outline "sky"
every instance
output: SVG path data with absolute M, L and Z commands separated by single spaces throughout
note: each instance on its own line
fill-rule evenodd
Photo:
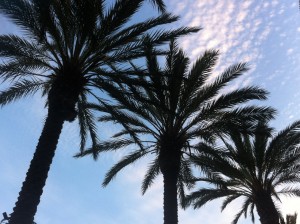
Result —
M 215 71 L 214 76 L 226 67 L 237 62 L 249 62 L 251 70 L 228 88 L 232 89 L 250 84 L 262 86 L 270 92 L 269 99 L 262 104 L 272 106 L 278 110 L 277 118 L 271 123 L 278 131 L 300 118 L 300 13 L 297 0 L 221 0 L 171 0 L 166 2 L 168 11 L 181 16 L 181 20 L 172 26 L 177 28 L 181 25 L 190 26 L 199 26 L 203 28 L 200 32 L 180 39 L 179 43 L 193 61 L 206 49 L 219 49 L 221 53 L 220 61 Z M 95 224 L 115 224 L 119 223 L 128 224 L 145 224 L 162 223 L 163 218 L 162 201 L 162 178 L 158 178 L 152 188 L 142 197 L 140 188 L 143 176 L 147 167 L 147 158 L 127 168 L 106 188 L 100 187 L 106 171 L 124 155 L 120 152 L 104 154 L 95 162 L 90 158 L 74 159 L 73 155 L 78 151 L 79 138 L 76 123 L 65 123 L 58 147 L 38 209 L 35 220 L 39 224 L 58 224 L 65 223 L 80 224 L 84 223 Z M 6 106 L 0 109 L 0 212 L 11 213 L 36 146 L 46 114 L 42 100 L 38 94 Z M 217 200 L 209 203 L 199 210 L 188 209 L 179 211 L 179 223 L 192 224 L 229 224 L 240 207 L 240 201 L 233 203 L 221 213 L 220 208 L 221 201 Z M 290 198 L 282 198 L 281 211 L 285 214 L 297 211 L 300 215 L 300 199 Z M 5 18 L 0 15 L 0 34 L 14 33 L 21 35 L 18 29 Z M 118 126 L 100 124 L 99 131 L 100 139 L 105 139 L 118 130 Z M 149 4 L 143 8 L 142 14 L 150 14 L 154 12 Z M 250 224 L 251 220 L 242 218 L 239 224 Z M 0 85 L 0 90 L 4 87 Z

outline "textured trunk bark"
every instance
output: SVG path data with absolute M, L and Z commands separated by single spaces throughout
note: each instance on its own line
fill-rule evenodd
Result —
M 175 173 L 171 171 L 172 172 L 166 172 L 163 174 L 164 184 L 164 196 L 163 200 L 164 212 L 164 224 L 178 224 L 178 211 L 177 192 L 177 186 L 178 174 Z
M 77 112 L 75 108 L 78 101 L 79 95 L 86 80 L 78 75 L 72 76 L 58 76 L 54 82 L 48 96 L 48 115 L 41 135 L 28 171 L 17 201 L 10 218 L 9 219 L 9 224 L 32 224 L 43 191 L 51 164 L 53 159 L 60 134 L 62 130 L 64 121 L 74 121 L 77 115 Z
M 260 218 L 261 224 L 280 224 L 279 216 L 277 210 L 271 197 L 271 195 L 266 192 L 261 192 L 257 194 L 256 199 L 256 205 L 258 214 Z
M 32 224 L 34 220 L 34 216 L 37 210 L 37 207 L 40 201 L 40 198 L 43 192 L 43 188 L 45 185 L 48 174 L 49 169 L 53 159 L 60 134 L 64 123 L 64 118 L 53 111 L 49 110 L 48 116 L 47 118 L 35 152 L 28 171 L 17 201 L 14 208 L 9 221 L 10 224 Z

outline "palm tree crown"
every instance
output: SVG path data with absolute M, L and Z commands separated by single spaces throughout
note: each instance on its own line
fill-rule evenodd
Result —
M 157 30 L 150 32 L 152 28 L 175 21 L 179 18 L 166 13 L 154 18 L 128 26 L 125 25 L 141 6 L 143 0 L 117 0 L 110 10 L 104 9 L 104 1 L 97 0 L 87 1 L 63 1 L 57 0 L 47 1 L 33 0 L 29 1 L 19 0 L 12 1 L 6 0 L 0 2 L 0 12 L 7 16 L 25 32 L 26 38 L 13 35 L 0 35 L 0 56 L 5 60 L 0 66 L 0 79 L 11 82 L 9 88 L 0 92 L 0 106 L 5 105 L 17 99 L 34 93 L 41 89 L 45 95 L 49 95 L 48 100 L 51 100 L 51 88 L 61 92 L 62 97 L 54 100 L 68 106 L 68 116 L 66 113 L 66 120 L 72 120 L 76 117 L 75 108 L 76 102 L 85 103 L 87 95 L 94 96 L 90 87 L 95 86 L 99 87 L 104 81 L 118 81 L 125 82 L 131 79 L 118 74 L 130 74 L 127 70 L 117 70 L 118 64 L 143 56 L 141 48 L 145 38 L 150 39 L 155 44 L 161 44 L 174 37 L 197 31 L 197 28 L 182 28 L 171 31 Z M 81 122 L 86 123 L 85 116 L 88 110 L 82 112 L 79 104 L 78 110 Z M 164 6 L 162 1 L 151 1 L 163 10 Z M 76 99 L 72 99 L 71 95 L 76 95 Z
M 234 130 L 229 135 L 230 139 L 223 139 L 224 146 L 217 149 L 212 146 L 207 146 L 207 150 L 201 153 L 192 159 L 195 164 L 201 167 L 206 176 L 197 180 L 202 181 L 212 184 L 212 188 L 201 188 L 187 197 L 187 204 L 193 203 L 195 208 L 199 208 L 209 201 L 222 197 L 225 197 L 222 207 L 222 211 L 231 202 L 240 197 L 245 198 L 242 208 L 238 213 L 232 223 L 236 224 L 242 213 L 246 215 L 249 210 L 254 222 L 254 207 L 256 207 L 258 213 L 262 224 L 279 224 L 279 219 L 283 220 L 272 199 L 279 200 L 279 195 L 300 196 L 300 188 L 293 185 L 300 182 L 300 149 L 299 145 L 300 141 L 300 121 L 297 121 L 272 137 L 272 129 L 264 124 L 257 125 L 254 136 L 240 133 Z
M 142 46 L 145 39 L 150 40 L 154 45 L 159 45 L 172 38 L 197 31 L 199 28 L 181 28 L 169 31 L 158 29 L 157 26 L 170 23 L 175 21 L 179 18 L 165 12 L 157 17 L 146 20 L 139 23 L 129 24 L 131 17 L 142 7 L 143 0 L 116 0 L 110 9 L 106 9 L 104 0 L 1 0 L 0 5 L 0 13 L 4 14 L 22 29 L 26 37 L 22 37 L 14 35 L 0 35 L 0 57 L 4 60 L 0 65 L 0 79 L 10 84 L 9 88 L 0 91 L 0 106 L 5 105 L 15 100 L 35 93 L 40 90 L 47 98 L 48 116 L 33 159 L 17 203 L 9 223 L 18 223 L 31 224 L 41 195 L 54 154 L 58 140 L 64 121 L 72 121 L 78 116 L 81 138 L 81 149 L 84 148 L 88 135 L 92 138 L 93 145 L 97 144 L 96 127 L 92 113 L 85 105 L 89 96 L 98 97 L 94 87 L 100 88 L 106 82 L 128 82 L 137 84 L 134 77 L 138 73 L 130 72 L 124 67 L 120 68 L 119 64 L 143 56 Z M 150 0 L 163 10 L 164 6 L 162 0 Z M 162 51 L 156 51 L 157 55 Z
M 135 70 L 142 70 L 147 75 L 139 77 L 148 83 L 148 88 L 135 87 L 130 85 L 121 87 L 129 94 L 123 94 L 112 90 L 110 96 L 115 99 L 115 105 L 100 100 L 98 104 L 93 104 L 89 107 L 105 113 L 99 120 L 117 122 L 125 128 L 115 135 L 112 140 L 99 144 L 95 148 L 98 153 L 120 149 L 133 144 L 137 145 L 137 150 L 132 152 L 110 169 L 105 178 L 103 185 L 107 185 L 121 169 L 143 157 L 154 153 L 155 157 L 148 169 L 142 185 L 142 193 L 146 191 L 153 182 L 154 178 L 161 172 L 164 178 L 165 190 L 164 196 L 165 214 L 165 224 L 177 223 L 177 189 L 180 196 L 184 195 L 184 180 L 192 178 L 192 173 L 189 155 L 202 149 L 202 140 L 211 142 L 217 134 L 225 132 L 229 126 L 235 125 L 239 129 L 244 120 L 249 121 L 248 125 L 257 120 L 267 120 L 273 117 L 274 110 L 267 107 L 247 106 L 239 109 L 235 106 L 253 99 L 266 99 L 266 91 L 257 87 L 247 87 L 232 91 L 226 94 L 220 94 L 224 87 L 233 80 L 248 70 L 245 64 L 237 64 L 228 68 L 212 82 L 208 82 L 208 78 L 212 75 L 212 70 L 218 58 L 218 52 L 213 50 L 207 51 L 197 60 L 190 70 L 189 66 L 189 59 L 184 55 L 183 51 L 178 49 L 176 42 L 172 41 L 166 60 L 165 67 L 161 70 L 156 56 L 153 55 L 154 49 L 151 43 L 145 43 L 145 49 L 147 68 L 144 70 L 132 64 Z M 89 149 L 79 155 L 80 156 L 96 153 L 93 149 Z M 104 88 L 108 90 L 120 88 L 111 85 Z M 191 187 L 188 183 L 186 187 Z

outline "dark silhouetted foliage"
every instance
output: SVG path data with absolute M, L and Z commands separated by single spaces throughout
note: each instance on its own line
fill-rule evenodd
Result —
M 105 8 L 105 0 L 0 0 L 0 12 L 21 28 L 26 36 L 0 35 L 0 57 L 4 60 L 0 65 L 0 80 L 9 83 L 9 88 L 0 91 L 0 105 L 3 106 L 20 98 L 28 96 L 40 91 L 47 98 L 48 115 L 31 164 L 17 202 L 10 218 L 10 224 L 32 224 L 54 154 L 60 133 L 65 121 L 73 121 L 78 118 L 80 128 L 81 144 L 81 151 L 85 146 L 87 138 L 91 138 L 93 145 L 97 145 L 96 127 L 93 114 L 90 109 L 86 107 L 88 96 L 97 98 L 94 87 L 99 88 L 106 83 L 114 82 L 138 84 L 138 80 L 133 75 L 139 75 L 119 64 L 144 56 L 143 44 L 146 39 L 155 45 L 160 45 L 175 37 L 199 30 L 198 28 L 181 28 L 173 30 L 158 29 L 158 26 L 171 23 L 178 20 L 178 17 L 164 13 L 155 18 L 150 18 L 139 23 L 129 24 L 130 20 L 143 4 L 144 0 L 116 0 L 110 8 Z M 163 11 L 165 6 L 161 0 L 150 0 Z M 163 52 L 158 50 L 152 54 L 160 54 Z
M 239 77 L 248 70 L 246 64 L 240 63 L 227 68 L 222 74 L 216 77 L 213 81 L 209 81 L 212 75 L 212 71 L 218 59 L 218 52 L 213 50 L 207 51 L 197 59 L 193 66 L 189 69 L 189 60 L 182 50 L 178 49 L 176 42 L 172 41 L 166 59 L 164 68 L 160 67 L 157 57 L 153 54 L 155 50 L 150 42 L 146 42 L 144 49 L 146 56 L 147 67 L 145 71 L 147 75 L 140 77 L 141 81 L 148 81 L 148 87 L 138 87 L 130 85 L 122 85 L 116 86 L 110 85 L 105 88 L 116 103 L 112 104 L 102 101 L 97 104 L 90 104 L 89 107 L 105 114 L 98 119 L 102 122 L 118 122 L 124 129 L 114 135 L 112 139 L 95 146 L 97 153 L 120 150 L 129 147 L 137 148 L 112 167 L 106 175 L 103 185 L 105 186 L 125 167 L 146 156 L 152 158 L 142 184 L 142 190 L 144 194 L 161 172 L 164 180 L 164 224 L 178 224 L 178 217 L 177 194 L 182 200 L 186 186 L 190 188 L 194 185 L 185 182 L 193 177 L 190 156 L 206 147 L 206 142 L 213 142 L 217 136 L 228 132 L 228 128 L 233 126 L 242 131 L 249 132 L 253 124 L 259 120 L 268 120 L 273 117 L 274 109 L 266 107 L 253 106 L 237 107 L 242 104 L 255 99 L 261 100 L 266 99 L 267 92 L 261 88 L 249 86 L 224 93 L 224 88 L 233 80 Z M 94 149 L 88 149 L 77 156 L 83 156 L 96 153 Z M 122 88 L 127 95 L 115 90 Z M 138 71 L 143 69 L 131 64 Z
M 273 200 L 280 201 L 279 195 L 296 196 L 300 196 L 300 189 L 297 185 L 300 181 L 300 121 L 297 121 L 292 124 L 274 136 L 271 128 L 264 124 L 258 124 L 253 136 L 233 130 L 229 133 L 228 138 L 222 138 L 224 145 L 217 148 L 211 145 L 204 151 L 192 158 L 192 162 L 201 168 L 202 172 L 205 174 L 203 178 L 196 178 L 197 181 L 209 183 L 213 187 L 205 188 L 201 188 L 187 197 L 186 205 L 193 204 L 194 208 L 199 208 L 208 202 L 223 197 L 225 198 L 221 209 L 225 209 L 229 203 L 240 197 L 245 199 L 241 209 L 237 214 L 232 223 L 236 224 L 243 213 L 246 217 L 248 210 L 254 223 L 254 209 L 255 206 L 262 224 L 279 224 L 283 219 Z

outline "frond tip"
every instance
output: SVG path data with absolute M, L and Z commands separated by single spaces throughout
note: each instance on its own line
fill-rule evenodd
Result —
M 11 87 L 6 90 L 0 92 L 0 106 L 3 106 L 14 101 L 18 99 L 35 93 L 40 89 L 44 87 L 48 84 L 47 83 L 42 81 L 35 81 L 23 80 L 16 83 Z
M 143 151 L 136 151 L 126 156 L 116 164 L 109 170 L 105 176 L 105 178 L 102 185 L 103 185 L 103 187 L 107 186 L 111 181 L 117 174 L 120 171 L 128 165 L 134 163 L 134 162 L 147 154 L 147 152 Z

